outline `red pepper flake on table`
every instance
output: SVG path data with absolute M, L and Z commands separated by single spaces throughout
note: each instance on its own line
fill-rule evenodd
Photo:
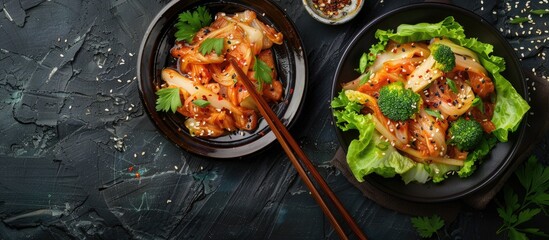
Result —
M 319 10 L 324 14 L 329 17 L 337 16 L 339 15 L 339 11 L 351 4 L 351 0 L 313 0 L 314 8 Z M 344 15 L 347 12 L 343 12 Z

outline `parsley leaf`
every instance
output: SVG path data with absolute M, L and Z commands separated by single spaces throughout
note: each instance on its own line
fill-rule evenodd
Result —
M 167 112 L 170 110 L 174 113 L 175 113 L 178 107 L 182 106 L 181 100 L 180 97 L 180 92 L 179 88 L 163 88 L 155 92 L 158 97 L 156 101 L 156 111 L 163 111 Z
M 222 38 L 208 38 L 203 41 L 200 45 L 199 50 L 203 56 L 204 55 L 205 55 L 211 52 L 211 51 L 215 51 L 218 56 L 221 56 L 224 44 L 224 39 Z
M 268 84 L 272 83 L 272 77 L 271 75 L 272 69 L 263 61 L 254 57 L 254 64 L 253 69 L 254 73 L 254 77 L 257 81 L 258 85 L 258 89 L 261 90 L 264 83 Z
M 549 167 L 544 166 L 538 162 L 534 155 L 527 160 L 527 162 L 517 169 L 515 173 L 521 185 L 525 190 L 525 195 L 520 201 L 518 195 L 514 192 L 512 188 L 507 186 L 503 190 L 503 196 L 504 200 L 503 204 L 498 201 L 498 206 L 497 211 L 503 223 L 496 233 L 499 234 L 507 230 L 510 239 L 528 239 L 527 234 L 546 237 L 549 237 L 549 235 L 536 228 L 519 228 L 519 225 L 530 220 L 549 206 Z
M 431 217 L 412 217 L 411 221 L 414 227 L 422 238 L 429 238 L 444 226 L 444 222 L 438 215 L 434 215 Z
M 206 100 L 198 99 L 191 102 L 194 102 L 192 103 L 202 108 L 207 106 L 210 105 L 210 102 Z
M 183 40 L 190 43 L 196 34 L 197 31 L 203 27 L 207 26 L 211 23 L 212 19 L 211 15 L 204 6 L 199 6 L 194 12 L 186 11 L 178 15 L 178 22 L 174 25 L 177 29 L 175 36 L 177 41 L 181 41 Z

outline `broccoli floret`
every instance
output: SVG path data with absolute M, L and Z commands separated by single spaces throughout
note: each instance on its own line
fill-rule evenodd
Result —
M 419 111 L 420 95 L 416 93 L 409 89 L 404 88 L 403 82 L 396 82 L 385 86 L 380 89 L 379 93 L 378 104 L 381 111 L 387 117 L 392 120 L 399 121 L 404 121 L 411 118 L 415 114 Z
M 441 44 L 432 44 L 430 48 L 431 52 L 432 55 L 436 62 L 434 66 L 435 68 L 440 70 L 444 72 L 450 72 L 455 66 L 456 65 L 455 60 L 455 56 L 451 48 L 445 45 Z
M 453 122 L 449 129 L 449 133 L 450 137 L 449 143 L 456 146 L 461 150 L 468 151 L 474 149 L 481 141 L 483 137 L 483 130 L 481 125 L 476 121 L 472 120 L 468 120 L 461 118 L 454 122 Z

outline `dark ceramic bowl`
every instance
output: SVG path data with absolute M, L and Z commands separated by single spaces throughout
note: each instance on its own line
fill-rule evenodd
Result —
M 284 95 L 281 102 L 272 107 L 275 112 L 284 123 L 291 125 L 298 116 L 304 98 L 307 75 L 307 64 L 301 40 L 294 25 L 279 6 L 269 1 L 257 1 L 251 0 L 233 1 L 188 0 L 184 1 L 172 1 L 158 13 L 145 33 L 139 52 L 137 74 L 139 81 L 140 94 L 146 111 L 160 132 L 180 147 L 189 151 L 200 155 L 218 158 L 231 158 L 244 156 L 258 151 L 264 148 L 276 139 L 264 120 L 260 120 L 258 128 L 251 132 L 241 132 L 211 139 L 203 139 L 190 136 L 184 125 L 185 117 L 180 114 L 157 112 L 155 108 L 156 97 L 155 92 L 158 86 L 162 84 L 160 73 L 163 68 L 174 65 L 175 60 L 170 56 L 169 51 L 174 44 L 175 24 L 179 13 L 201 6 L 207 7 L 212 16 L 219 12 L 230 14 L 250 10 L 255 11 L 260 20 L 274 27 L 284 35 L 284 41 L 282 45 L 276 45 L 272 47 L 279 77 L 284 86 Z
M 354 69 L 358 67 L 359 60 L 363 52 L 368 52 L 371 45 L 378 42 L 373 36 L 377 29 L 396 29 L 399 24 L 413 24 L 423 22 L 438 22 L 449 16 L 453 16 L 464 28 L 467 37 L 475 37 L 483 42 L 492 44 L 494 48 L 493 54 L 505 58 L 507 69 L 501 74 L 508 79 L 518 92 L 526 99 L 527 92 L 519 61 L 513 49 L 502 35 L 489 23 L 474 13 L 458 7 L 437 3 L 422 3 L 407 6 L 394 10 L 377 18 L 362 29 L 354 39 L 344 53 L 336 71 L 332 93 L 332 99 L 340 92 L 342 83 L 358 78 L 358 74 Z M 420 202 L 438 202 L 454 200 L 476 191 L 496 181 L 515 158 L 518 148 L 524 137 L 525 125 L 524 122 L 515 133 L 510 134 L 508 143 L 498 143 L 488 156 L 472 175 L 467 178 L 461 178 L 453 176 L 438 184 L 430 182 L 425 184 L 411 183 L 406 185 L 398 176 L 391 178 L 384 178 L 375 174 L 368 175 L 365 180 L 386 193 L 408 200 Z M 357 138 L 357 132 L 343 132 L 337 128 L 338 137 L 342 146 L 346 150 L 351 140 Z

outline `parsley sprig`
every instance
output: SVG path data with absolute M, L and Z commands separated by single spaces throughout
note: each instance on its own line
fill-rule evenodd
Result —
M 224 44 L 224 38 L 206 38 L 200 45 L 199 50 L 203 56 L 213 51 L 219 56 L 221 56 Z
M 444 220 L 442 220 L 439 215 L 434 215 L 430 217 L 415 217 L 411 218 L 411 221 L 414 227 L 422 238 L 428 238 L 432 237 L 433 234 L 437 234 L 437 231 L 443 227 L 444 225 Z
M 210 25 L 212 18 L 210 14 L 204 6 L 199 6 L 194 12 L 186 11 L 178 15 L 178 22 L 174 25 L 177 29 L 175 36 L 177 41 L 181 41 L 183 40 L 190 43 L 195 36 L 197 31 L 206 26 Z
M 176 112 L 178 107 L 182 106 L 182 102 L 181 101 L 179 88 L 163 88 L 155 92 L 158 97 L 156 101 L 156 111 L 162 111 L 167 112 L 170 110 L 174 113 Z
M 503 189 L 503 196 L 504 200 L 503 204 L 497 201 L 498 206 L 497 211 L 503 222 L 502 226 L 498 229 L 497 234 L 508 232 L 509 239 L 528 239 L 527 234 L 545 237 L 549 237 L 549 235 L 536 228 L 522 228 L 520 225 L 530 220 L 542 211 L 547 214 L 546 209 L 549 205 L 549 167 L 545 167 L 537 161 L 537 157 L 533 156 L 528 159 L 526 163 L 519 167 L 515 173 L 521 185 L 525 190 L 525 194 L 523 199 L 519 201 L 519 196 L 515 193 L 511 187 L 507 186 Z
M 254 57 L 254 64 L 253 69 L 254 73 L 254 77 L 257 81 L 258 85 L 258 89 L 261 90 L 264 83 L 268 84 L 272 83 L 272 78 L 271 74 L 272 70 L 265 62 L 261 60 L 256 57 Z

